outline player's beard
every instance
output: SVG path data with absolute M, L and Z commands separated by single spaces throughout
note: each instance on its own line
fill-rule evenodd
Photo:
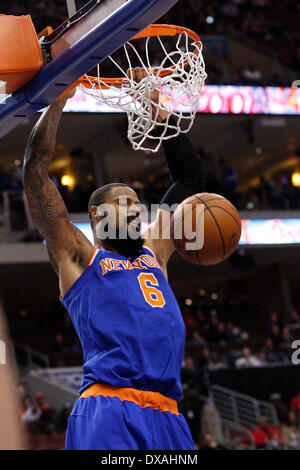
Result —
M 108 236 L 106 240 L 110 245 L 116 249 L 118 253 L 129 258 L 138 256 L 144 244 L 144 238 L 140 232 L 135 239 L 131 238 L 127 230 L 127 238 L 120 238 L 120 229 L 116 227 L 116 237 L 111 238 Z

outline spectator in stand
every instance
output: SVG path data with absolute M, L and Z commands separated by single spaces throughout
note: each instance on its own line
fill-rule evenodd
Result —
M 240 338 L 241 342 L 247 342 L 249 339 L 249 333 L 247 331 L 243 330 L 241 331 L 240 332 Z
M 223 361 L 219 355 L 217 351 L 211 351 L 208 347 L 204 347 L 201 354 L 199 361 L 200 367 L 207 370 L 215 370 L 227 368 L 228 366 L 227 362 Z
M 193 438 L 196 447 L 199 448 L 201 414 L 203 403 L 200 398 L 198 391 L 194 388 L 188 386 L 184 388 L 183 397 L 179 403 L 179 410 L 184 416 L 187 422 Z
M 181 371 L 181 375 L 182 383 L 184 383 L 193 388 L 196 388 L 198 391 L 201 387 L 201 377 L 197 368 L 193 357 L 189 356 L 187 356 L 184 360 L 183 366 Z
M 35 399 L 37 406 L 39 406 L 42 410 L 45 405 L 48 405 L 45 400 L 45 396 L 44 392 L 40 391 L 37 391 L 35 395 Z
M 228 365 L 226 361 L 223 361 L 223 360 L 217 351 L 212 351 L 211 354 L 211 359 L 208 365 L 209 369 L 211 370 L 215 370 L 224 369 L 228 368 Z
M 271 333 L 270 335 L 274 345 L 276 349 L 278 348 L 282 341 L 281 332 L 280 327 L 276 324 L 274 324 L 271 329 Z
M 61 332 L 57 332 L 55 335 L 53 343 L 51 347 L 51 352 L 54 353 L 62 353 L 66 352 L 65 340 L 63 335 Z
M 290 349 L 291 347 L 291 343 L 292 343 L 294 339 L 294 335 L 292 334 L 289 326 L 284 326 L 281 333 L 281 339 L 280 348 L 283 349 Z
M 191 310 L 188 306 L 185 306 L 183 309 L 182 314 L 183 320 L 187 329 L 187 330 L 197 328 L 198 326 L 198 321 L 196 317 L 193 314 Z
M 259 359 L 255 356 L 252 353 L 250 348 L 246 347 L 244 347 L 242 351 L 242 357 L 238 358 L 235 362 L 236 369 L 237 368 L 241 368 L 258 367 L 261 365 Z
M 13 191 L 17 193 L 22 193 L 23 189 L 23 183 L 22 174 L 20 174 L 20 172 L 17 167 L 15 167 L 10 169 L 9 173 L 9 177 L 6 189 L 10 191 Z
M 271 335 L 273 326 L 278 326 L 279 330 L 282 326 L 282 323 L 279 318 L 279 316 L 277 312 L 272 312 L 270 315 L 268 320 L 267 320 L 265 328 L 268 335 Z
M 290 315 L 289 319 L 288 324 L 291 330 L 293 330 L 300 329 L 300 316 L 298 312 L 296 310 L 292 310 L 290 314 Z
M 240 336 L 240 328 L 236 326 L 230 321 L 226 323 L 226 338 L 229 344 L 230 343 L 234 343 L 239 342 Z
M 267 417 L 262 417 L 260 421 L 259 425 L 253 432 L 253 438 L 257 449 L 273 450 L 280 449 L 283 440 L 281 432 L 279 428 L 275 426 L 270 425 Z
M 196 331 L 193 331 L 191 336 L 190 343 L 191 346 L 196 345 L 202 346 L 206 346 L 206 340 L 203 338 L 198 330 L 194 330 Z
M 273 340 L 272 338 L 268 338 L 265 340 L 265 344 L 263 349 L 265 353 L 266 358 L 268 363 L 275 363 L 279 361 L 278 351 L 277 350 L 274 345 Z
M 202 450 L 210 450 L 208 451 L 215 450 L 224 450 L 225 448 L 216 441 L 214 437 L 210 434 L 205 434 L 203 440 L 203 445 L 201 449 Z
M 295 397 L 294 396 L 291 402 L 290 409 L 292 411 L 294 411 L 297 417 L 298 423 L 300 423 L 300 390 L 299 388 L 298 393 Z
M 300 450 L 300 432 L 299 425 L 297 419 L 296 413 L 292 411 L 290 411 L 288 415 L 288 419 L 287 423 L 283 426 L 282 431 L 283 440 L 285 444 L 287 444 L 288 448 L 296 449 Z
M 214 342 L 218 342 L 219 336 L 218 328 L 219 324 L 219 320 L 217 316 L 218 315 L 211 315 L 209 324 L 208 337 L 209 342 L 216 343 Z
M 43 392 L 39 391 L 35 394 L 36 405 L 41 411 L 41 415 L 38 421 L 34 422 L 34 430 L 37 434 L 41 434 L 50 433 L 54 430 L 54 411 L 51 407 L 45 400 L 45 396 Z
M 264 85 L 263 84 L 262 73 L 252 65 L 251 65 L 246 69 L 244 70 L 243 75 L 243 81 L 245 85 L 258 86 Z
M 199 359 L 199 364 L 201 368 L 205 369 L 209 369 L 209 366 L 212 361 L 212 357 L 210 349 L 208 347 L 204 347 L 202 350 L 201 355 Z
M 31 399 L 27 396 L 24 401 L 24 405 L 22 409 L 21 410 L 21 421 L 24 423 L 29 425 L 36 422 L 41 418 L 42 412 L 41 408 L 33 403 Z
M 279 393 L 274 393 L 270 395 L 270 401 L 272 402 L 276 409 L 278 417 L 280 423 L 288 423 L 288 417 L 289 415 L 287 406 L 283 403 L 281 394 Z
M 226 329 L 225 324 L 224 322 L 220 322 L 217 327 L 217 340 L 220 345 L 225 345 L 227 340 Z
M 260 350 L 257 355 L 257 357 L 260 363 L 260 367 L 264 367 L 268 366 L 268 364 L 265 352 L 263 351 L 265 350 Z
M 206 322 L 204 314 L 201 308 L 197 307 L 196 310 L 196 317 L 198 321 L 198 325 L 201 329 L 205 324 Z

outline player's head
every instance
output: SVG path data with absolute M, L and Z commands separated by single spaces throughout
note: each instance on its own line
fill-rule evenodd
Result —
M 91 195 L 88 207 L 90 220 L 94 235 L 94 239 L 100 241 L 103 246 L 113 247 L 120 253 L 128 257 L 136 256 L 142 247 L 144 241 L 141 232 L 140 207 L 140 202 L 135 191 L 125 184 L 119 183 L 112 183 L 99 188 Z

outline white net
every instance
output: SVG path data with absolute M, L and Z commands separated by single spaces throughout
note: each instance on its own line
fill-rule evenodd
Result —
M 132 145 L 134 150 L 157 152 L 164 140 L 175 137 L 180 133 L 186 133 L 192 128 L 199 101 L 199 97 L 206 78 L 205 65 L 202 55 L 202 44 L 191 40 L 188 34 L 184 31 L 176 36 L 175 45 L 169 53 L 170 43 L 164 44 L 160 36 L 150 37 L 145 38 L 143 49 L 129 41 L 122 46 L 124 59 L 118 58 L 118 62 L 110 55 L 109 60 L 116 66 L 122 77 L 119 87 L 112 85 L 108 87 L 106 82 L 101 78 L 100 65 L 97 66 L 97 77 L 90 77 L 86 75 L 80 84 L 80 88 L 86 93 L 105 103 L 110 107 L 120 109 L 127 112 L 128 120 L 128 138 Z M 134 71 L 136 67 L 140 67 L 145 72 L 142 79 L 138 82 Z M 163 39 L 171 41 L 169 37 Z M 155 40 L 156 45 L 152 45 Z

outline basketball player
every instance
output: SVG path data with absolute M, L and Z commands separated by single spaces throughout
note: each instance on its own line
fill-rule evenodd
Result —
M 185 330 L 179 307 L 167 281 L 167 263 L 174 250 L 172 240 L 153 237 L 154 231 L 160 228 L 163 211 L 159 210 L 156 221 L 144 233 L 140 233 L 139 200 L 136 194 L 129 186 L 122 184 L 110 184 L 97 189 L 91 196 L 88 209 L 94 236 L 94 245 L 72 224 L 61 196 L 48 175 L 48 170 L 54 154 L 57 129 L 63 108 L 71 93 L 58 100 L 46 109 L 32 131 L 26 150 L 24 165 L 24 185 L 32 217 L 36 227 L 46 240 L 51 263 L 58 277 L 62 303 L 67 308 L 81 342 L 84 355 L 83 380 L 79 398 L 75 404 L 69 420 L 66 441 L 66 449 L 123 450 L 192 450 L 194 446 L 190 432 L 183 416 L 178 413 L 177 403 L 181 395 L 180 373 L 184 347 Z M 174 181 L 161 202 L 170 206 L 204 189 L 205 171 L 201 160 L 185 136 L 181 135 L 164 143 L 166 158 Z M 103 239 L 99 238 L 103 216 L 98 212 L 103 203 L 109 204 L 115 209 L 117 217 L 115 227 L 117 235 L 124 225 L 129 235 L 126 239 L 110 237 Z M 142 69 L 134 69 L 136 80 L 141 80 L 145 74 Z M 133 227 L 139 231 L 136 239 L 129 237 L 130 231 Z M 159 119 L 164 120 L 167 114 L 162 110 Z M 127 205 L 122 204 L 126 197 Z

